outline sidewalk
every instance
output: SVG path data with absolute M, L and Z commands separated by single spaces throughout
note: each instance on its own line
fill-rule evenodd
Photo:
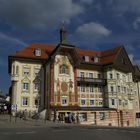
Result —
M 65 126 L 74 126 L 78 124 L 69 124 L 56 122 L 50 121 L 46 120 L 48 121 L 42 120 L 37 120 L 28 118 L 27 120 L 24 120 L 17 117 L 17 118 L 11 116 L 11 117 L 10 119 L 10 115 L 1 115 L 0 113 L 0 128 L 15 128 L 20 127 L 18 128 L 24 127 L 28 128 L 32 127 L 30 128 L 35 127 L 50 127 Z

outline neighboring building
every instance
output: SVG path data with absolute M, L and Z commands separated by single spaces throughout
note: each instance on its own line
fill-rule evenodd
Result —
M 136 116 L 140 111 L 139 101 L 140 99 L 139 88 L 140 90 L 140 82 L 137 78 L 140 73 L 137 69 L 137 75 L 124 47 L 120 46 L 109 50 L 103 51 L 96 51 L 79 49 L 72 45 L 68 44 L 66 40 L 64 27 L 60 31 L 60 42 L 57 46 L 53 45 L 43 44 L 33 44 L 16 53 L 15 55 L 9 57 L 9 74 L 11 75 L 12 87 L 12 104 L 17 105 L 17 111 L 22 111 L 26 109 L 29 111 L 43 111 L 44 109 L 48 110 L 46 114 L 48 119 L 53 119 L 54 116 L 58 116 L 59 114 L 66 115 L 70 113 L 78 115 L 79 119 L 81 123 L 90 123 L 98 125 L 127 126 L 135 126 L 139 124 L 139 120 Z
M 1 91 L 0 94 L 0 114 L 3 113 L 8 113 L 9 111 L 10 104 L 9 100 L 8 99 L 7 101 L 8 97 L 7 95 L 3 95 Z

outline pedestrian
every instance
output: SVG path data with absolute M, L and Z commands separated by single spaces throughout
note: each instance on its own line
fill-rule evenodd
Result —
M 19 117 L 21 121 L 22 115 L 21 111 L 20 110 L 19 113 Z
M 58 122 L 60 122 L 60 112 L 58 115 Z
M 79 113 L 77 111 L 76 119 L 77 123 L 81 122 L 79 120 Z

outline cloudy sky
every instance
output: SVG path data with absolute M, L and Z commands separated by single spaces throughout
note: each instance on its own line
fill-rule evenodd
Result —
M 59 31 L 62 21 L 65 21 L 65 26 L 67 30 L 67 37 L 69 42 L 77 47 L 82 48 L 98 50 L 103 50 L 115 47 L 121 44 L 124 45 L 131 59 L 140 66 L 140 0 L 0 0 L 0 88 L 4 93 L 8 92 L 10 84 L 10 79 L 8 75 L 8 55 L 14 54 L 18 50 L 23 48 L 29 44 L 37 42 L 43 43 L 56 44 L 59 42 Z

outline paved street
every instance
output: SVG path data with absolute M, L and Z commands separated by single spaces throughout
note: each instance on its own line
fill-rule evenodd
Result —
M 32 140 L 30 139 L 37 140 L 45 139 L 50 140 L 61 140 L 65 139 L 70 140 L 115 140 L 139 140 L 140 138 L 140 128 L 125 128 L 105 127 L 87 126 L 72 124 L 62 124 L 50 122 L 46 122 L 46 124 L 40 121 L 37 122 L 33 121 L 29 121 L 31 122 L 20 120 L 22 121 L 17 120 L 17 122 L 8 122 L 7 118 L 9 118 L 6 115 L 5 120 L 6 121 L 3 121 L 4 117 L 0 117 L 0 140 L 19 140 L 17 139 L 24 140 Z

